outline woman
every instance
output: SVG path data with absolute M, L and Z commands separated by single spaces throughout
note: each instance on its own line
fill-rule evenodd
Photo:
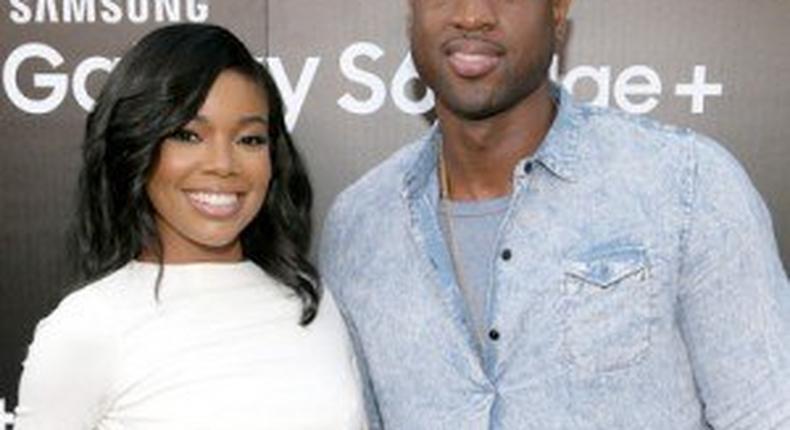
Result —
M 353 355 L 343 322 L 329 293 L 321 294 L 315 270 L 307 260 L 312 193 L 304 168 L 283 123 L 283 103 L 271 78 L 235 36 L 213 25 L 183 24 L 158 29 L 142 39 L 114 68 L 88 119 L 80 179 L 74 255 L 83 287 L 69 295 L 37 328 L 22 375 L 16 430 L 141 429 L 363 429 L 364 416 Z

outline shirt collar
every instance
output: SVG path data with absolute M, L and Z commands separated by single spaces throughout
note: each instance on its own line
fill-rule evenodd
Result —
M 414 196 L 426 189 L 431 180 L 435 175 L 437 167 L 439 142 L 441 141 L 441 132 L 437 121 L 436 120 L 427 133 L 419 139 L 416 157 L 406 171 L 404 178 L 404 190 L 406 197 Z
M 581 152 L 584 148 L 580 144 L 579 130 L 584 119 L 583 109 L 575 103 L 572 96 L 564 88 L 552 83 L 552 95 L 557 104 L 557 113 L 550 129 L 533 158 L 562 180 L 575 181 L 578 177 L 580 162 L 582 156 Z
M 582 148 L 580 144 L 579 131 L 581 123 L 584 119 L 584 111 L 574 101 L 572 96 L 563 88 L 552 82 L 551 93 L 557 105 L 557 114 L 546 136 L 535 154 L 517 163 L 514 177 L 523 176 L 524 165 L 531 160 L 535 160 L 553 174 L 561 179 L 574 182 L 578 176 L 578 171 Z M 442 136 L 437 120 L 420 140 L 416 157 L 407 170 L 404 179 L 404 190 L 407 196 L 412 196 L 426 189 L 435 175 L 438 156 L 437 152 Z

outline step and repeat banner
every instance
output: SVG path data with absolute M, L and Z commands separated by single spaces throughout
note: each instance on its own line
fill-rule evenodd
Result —
M 85 116 L 106 77 L 120 55 L 142 35 L 156 27 L 177 22 L 211 22 L 224 25 L 240 36 L 274 75 L 288 108 L 287 121 L 307 160 L 316 191 L 316 230 L 335 195 L 372 166 L 425 131 L 432 117 L 433 96 L 417 83 L 406 39 L 407 0 L 2 0 L 0 7 L 0 61 L 2 68 L 2 94 L 0 98 L 0 379 L 0 428 L 12 425 L 18 377 L 36 322 L 54 307 L 64 287 L 65 259 L 64 245 L 65 229 L 72 212 L 72 201 Z M 741 160 L 770 207 L 786 269 L 790 267 L 790 127 L 790 50 L 790 2 L 783 0 L 661 0 L 578 0 L 572 10 L 569 42 L 551 69 L 552 77 L 585 101 L 659 119 L 713 136 Z

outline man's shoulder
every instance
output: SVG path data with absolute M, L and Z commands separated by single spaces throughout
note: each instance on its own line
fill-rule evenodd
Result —
M 656 148 L 706 138 L 690 129 L 662 122 L 646 115 L 638 115 L 611 108 L 606 108 L 587 105 L 579 105 L 578 110 L 580 115 L 585 121 L 585 126 L 599 137 L 612 142 L 631 145 L 635 144 Z
M 341 192 L 336 198 L 331 211 L 348 213 L 363 210 L 383 211 L 386 204 L 398 200 L 403 191 L 403 183 L 408 171 L 414 164 L 420 152 L 427 143 L 423 137 L 406 145 L 375 166 Z
M 681 183 L 697 189 L 707 187 L 714 183 L 727 183 L 732 189 L 743 189 L 752 187 L 749 177 L 739 160 L 722 144 L 714 138 L 687 128 L 667 124 L 643 115 L 636 115 L 612 109 L 589 106 L 578 106 L 578 117 L 582 119 L 579 131 L 586 146 L 584 152 L 594 166 L 606 165 L 613 169 L 620 169 L 633 174 L 632 179 L 655 179 L 657 175 L 679 179 Z
M 614 109 L 579 104 L 576 109 L 583 125 L 579 128 L 583 138 L 597 150 L 608 155 L 616 153 L 627 156 L 639 157 L 647 161 L 652 159 L 683 164 L 687 166 L 699 163 L 722 163 L 737 166 L 739 162 L 718 141 L 711 137 L 687 127 L 677 126 L 660 121 L 646 115 L 637 115 Z
M 422 150 L 429 142 L 425 139 L 421 139 L 400 149 L 370 170 L 339 194 L 335 199 L 324 221 L 320 244 L 319 261 L 323 280 L 329 289 L 333 289 L 339 302 L 343 303 L 344 297 L 342 291 L 350 274 L 367 266 L 369 254 L 381 238 L 381 232 L 391 231 L 390 227 L 405 213 L 404 182 L 420 156 Z

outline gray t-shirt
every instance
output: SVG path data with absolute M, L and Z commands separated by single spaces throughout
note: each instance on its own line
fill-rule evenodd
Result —
M 510 196 L 500 198 L 472 201 L 452 201 L 439 206 L 441 225 L 449 251 L 454 254 L 456 269 L 456 278 L 467 304 L 470 320 L 478 335 L 478 339 L 482 339 L 487 330 L 485 315 L 488 293 L 493 287 L 492 271 L 495 258 L 497 234 L 508 207 Z M 449 209 L 452 226 L 452 238 L 450 238 L 447 222 L 448 218 L 443 212 L 445 208 Z

